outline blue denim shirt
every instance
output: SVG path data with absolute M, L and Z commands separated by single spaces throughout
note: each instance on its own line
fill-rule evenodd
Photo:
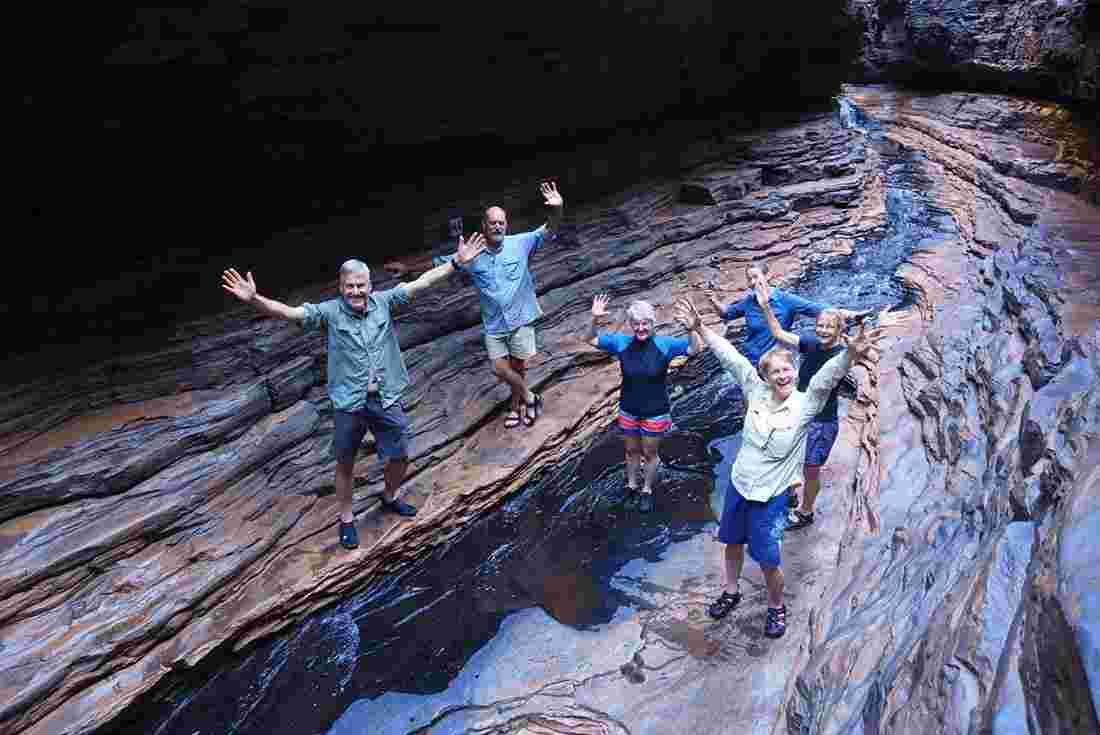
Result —
M 327 366 L 328 390 L 334 409 L 344 411 L 358 410 L 364 406 L 372 380 L 377 382 L 383 407 L 388 407 L 398 401 L 410 382 L 393 325 L 391 310 L 393 306 L 408 303 L 411 297 L 403 284 L 392 289 L 372 292 L 369 298 L 367 311 L 361 314 L 352 310 L 340 296 L 317 304 L 303 303 L 306 314 L 301 326 L 306 329 L 315 329 L 325 324 L 328 333 Z
M 534 321 L 543 314 L 537 298 L 533 279 L 528 264 L 530 256 L 535 253 L 545 240 L 555 238 L 544 225 L 533 231 L 505 236 L 498 251 L 485 250 L 471 263 L 462 269 L 471 279 L 479 292 L 483 330 L 490 335 L 507 334 Z
M 778 342 L 772 335 L 763 311 L 758 304 L 753 292 L 740 301 L 731 305 L 721 317 L 725 320 L 730 321 L 744 316 L 746 322 L 746 333 L 741 351 L 754 367 L 758 366 L 759 359 Z M 796 316 L 801 315 L 816 318 L 826 307 L 773 287 L 769 299 L 770 307 L 781 327 L 789 332 Z

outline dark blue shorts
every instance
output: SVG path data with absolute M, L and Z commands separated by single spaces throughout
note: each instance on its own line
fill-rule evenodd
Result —
M 726 544 L 747 544 L 750 557 L 763 567 L 776 569 L 781 563 L 781 546 L 787 523 L 789 489 L 785 490 L 766 502 L 752 501 L 746 499 L 731 485 L 727 490 L 718 536 L 719 541 Z
M 825 464 L 836 440 L 839 429 L 839 420 L 820 422 L 815 420 L 809 424 L 806 443 L 806 450 L 804 464 L 819 467 Z
M 379 397 L 369 396 L 363 408 L 355 411 L 334 410 L 334 435 L 332 449 L 336 462 L 343 464 L 354 462 L 356 454 L 368 430 L 374 435 L 378 456 L 384 460 L 408 458 L 408 422 L 399 400 L 384 410 Z

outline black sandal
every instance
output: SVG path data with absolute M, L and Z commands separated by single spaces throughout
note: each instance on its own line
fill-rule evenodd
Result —
M 724 617 L 738 605 L 741 600 L 742 596 L 739 590 L 732 594 L 725 590 L 719 598 L 712 603 L 708 608 L 708 614 L 715 619 L 720 619 Z
M 533 402 L 524 402 L 526 409 L 523 419 L 524 424 L 529 427 L 534 425 L 538 417 L 542 413 L 543 403 L 541 395 L 537 393 L 534 393 L 535 398 Z

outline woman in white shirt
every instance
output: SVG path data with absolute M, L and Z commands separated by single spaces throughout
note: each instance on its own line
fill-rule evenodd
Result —
M 796 390 L 797 376 L 793 353 L 781 346 L 772 347 L 759 361 L 759 371 L 725 339 L 704 325 L 694 304 L 686 298 L 676 302 L 677 319 L 692 332 L 700 336 L 742 388 L 747 403 L 741 447 L 731 470 L 731 487 L 727 492 L 718 538 L 725 545 L 726 589 L 707 611 L 714 619 L 725 617 L 741 600 L 739 584 L 746 544 L 751 557 L 760 564 L 768 589 L 768 610 L 764 634 L 775 639 L 783 635 L 786 627 L 780 548 L 786 525 L 789 489 L 803 483 L 803 464 L 808 426 L 853 363 L 868 353 L 881 335 L 881 328 L 868 331 L 861 325 L 857 336 L 841 335 L 845 349 L 828 361 L 813 377 L 805 392 Z

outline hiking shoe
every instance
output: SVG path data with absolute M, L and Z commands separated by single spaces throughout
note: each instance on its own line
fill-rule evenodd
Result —
M 810 525 L 814 522 L 814 513 L 805 514 L 797 510 L 791 510 L 788 515 L 786 530 L 794 530 L 804 528 Z
M 384 511 L 398 514 L 407 517 L 414 517 L 417 513 L 417 509 L 413 506 L 396 499 L 392 501 L 388 501 L 383 497 L 381 501 L 381 506 Z
M 350 550 L 358 548 L 359 542 L 357 531 L 354 521 L 349 523 L 339 520 L 339 542 L 344 548 Z
M 652 492 L 643 492 L 640 493 L 639 504 L 639 511 L 643 513 L 648 513 L 654 511 L 654 501 Z
M 742 597 L 739 590 L 732 594 L 725 590 L 719 598 L 712 603 L 708 608 L 708 614 L 715 619 L 720 619 L 728 615 L 730 611 L 738 605 Z
M 784 635 L 786 627 L 786 608 L 785 605 L 779 608 L 768 607 L 764 635 L 770 638 L 779 638 Z

